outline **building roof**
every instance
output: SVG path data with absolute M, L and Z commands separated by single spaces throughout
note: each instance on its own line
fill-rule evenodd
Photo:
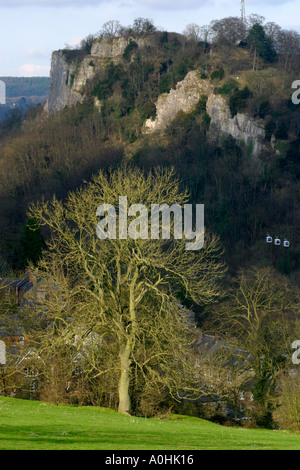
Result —
M 20 277 L 16 277 L 0 278 L 0 283 L 1 283 L 3 287 L 12 287 L 17 289 L 23 292 L 24 293 L 31 289 L 33 287 L 33 283 L 30 281 L 29 274 L 25 274 L 24 276 Z

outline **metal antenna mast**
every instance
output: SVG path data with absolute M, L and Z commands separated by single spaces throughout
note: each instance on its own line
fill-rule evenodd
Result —
M 244 23 L 245 25 L 246 20 L 245 5 L 245 0 L 241 0 L 241 19 L 242 23 Z

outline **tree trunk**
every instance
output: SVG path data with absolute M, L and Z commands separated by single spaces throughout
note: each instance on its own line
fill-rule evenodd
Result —
M 135 299 L 135 290 L 136 284 L 138 277 L 138 269 L 136 269 L 130 284 L 129 294 L 130 293 L 129 305 L 129 309 L 131 324 L 127 333 L 128 334 L 126 343 L 125 348 L 121 350 L 120 355 L 121 374 L 119 384 L 119 405 L 118 410 L 119 412 L 129 414 L 130 410 L 130 397 L 129 395 L 130 377 L 131 355 L 133 351 L 135 343 L 136 333 L 136 322 Z
M 118 387 L 119 395 L 119 402 L 118 411 L 125 414 L 129 414 L 130 408 L 130 398 L 129 394 L 130 376 L 130 366 L 131 362 L 130 357 L 130 348 L 129 343 L 127 343 L 124 350 L 120 354 L 121 373 L 119 383 L 119 389 Z
M 255 46 L 254 56 L 253 65 L 253 71 L 255 71 L 256 66 L 257 54 L 257 50 Z

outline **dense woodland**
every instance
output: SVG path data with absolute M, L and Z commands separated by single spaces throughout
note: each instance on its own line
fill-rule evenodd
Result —
M 0 77 L 0 80 L 4 81 L 6 88 L 6 97 L 9 98 L 23 97 L 40 96 L 47 96 L 49 92 L 50 78 L 48 77 Z
M 292 83 L 300 77 L 300 35 L 293 31 L 287 31 L 257 15 L 251 15 L 245 24 L 238 18 L 225 18 L 204 26 L 193 24 L 187 26 L 183 34 L 157 30 L 150 20 L 138 18 L 130 27 L 123 27 L 116 21 L 107 22 L 97 35 L 87 37 L 76 49 L 67 47 L 63 51 L 68 60 L 81 60 L 90 50 L 92 42 L 100 35 L 106 37 L 127 36 L 132 38 L 120 61 L 109 63 L 93 81 L 86 83 L 86 100 L 81 104 L 49 116 L 38 106 L 23 117 L 14 115 L 0 125 L 0 173 L 1 275 L 23 272 L 29 263 L 37 264 L 48 241 L 48 231 L 34 220 L 35 213 L 27 214 L 30 203 L 51 200 L 53 196 L 64 201 L 68 193 L 89 182 L 100 170 L 105 174 L 125 164 L 132 170 L 149 172 L 174 169 L 174 178 L 179 178 L 179 191 L 189 191 L 189 202 L 205 204 L 205 225 L 209 231 L 219 237 L 223 260 L 227 268 L 222 279 L 221 296 L 214 302 L 199 301 L 187 290 L 179 296 L 181 301 L 196 312 L 197 325 L 208 333 L 222 335 L 229 332 L 236 343 L 251 351 L 255 360 L 264 355 L 265 363 L 255 362 L 256 382 L 254 396 L 262 410 L 256 422 L 270 425 L 276 378 L 286 369 L 283 359 L 288 342 L 298 330 L 300 271 L 300 106 L 292 103 Z M 206 112 L 206 100 L 203 96 L 194 111 L 188 114 L 180 113 L 162 134 L 144 135 L 141 129 L 146 119 L 156 117 L 155 101 L 161 93 L 169 92 L 190 70 L 199 70 L 203 79 L 209 80 L 215 85 L 215 92 L 226 96 L 233 116 L 239 111 L 264 120 L 267 141 L 276 136 L 278 155 L 271 155 L 264 151 L 258 158 L 251 157 L 248 150 L 228 136 L 217 145 L 208 140 L 209 118 Z M 160 409 L 159 403 L 152 406 L 153 384 L 147 375 L 146 385 L 141 393 L 143 380 L 136 382 L 131 392 L 135 397 L 133 411 L 141 413 L 141 409 Z M 290 240 L 290 247 L 268 245 L 265 240 L 268 233 Z M 116 399 L 103 392 L 97 403 L 116 407 Z M 243 309 L 250 301 L 256 316 L 243 320 Z M 149 37 L 148 46 L 141 51 L 134 40 L 138 37 Z M 101 113 L 94 105 L 95 97 L 102 101 Z M 109 380 L 112 390 L 117 386 L 113 375 Z M 162 394 L 163 410 L 170 398 Z

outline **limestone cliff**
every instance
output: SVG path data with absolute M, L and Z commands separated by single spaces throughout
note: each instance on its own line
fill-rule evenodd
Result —
M 243 142 L 248 148 L 253 155 L 257 155 L 263 150 L 265 133 L 263 122 L 260 120 L 256 120 L 244 114 L 238 114 L 232 118 L 230 110 L 225 98 L 221 95 L 215 95 L 213 92 L 214 87 L 209 80 L 201 79 L 197 71 L 192 71 L 187 74 L 183 81 L 179 82 L 174 90 L 159 96 L 156 105 L 156 120 L 147 119 L 144 128 L 144 133 L 150 133 L 159 130 L 165 129 L 170 122 L 175 118 L 179 111 L 188 112 L 192 111 L 203 94 L 208 96 L 207 105 L 206 109 L 210 119 L 209 137 L 214 140 L 218 139 L 220 135 L 230 135 L 235 138 L 238 142 Z
M 163 130 L 175 118 L 179 111 L 190 112 L 196 105 L 202 95 L 208 95 L 212 93 L 213 87 L 208 80 L 201 80 L 197 71 L 191 71 L 186 76 L 183 81 L 179 82 L 176 87 L 176 89 L 171 89 L 169 93 L 165 93 L 159 96 L 156 106 L 156 119 L 154 120 L 148 119 L 145 123 L 145 132 L 148 133 L 157 130 Z
M 93 43 L 90 54 L 85 56 L 82 60 L 73 59 L 70 63 L 66 57 L 66 53 L 63 49 L 52 53 L 50 80 L 50 88 L 47 109 L 51 113 L 61 110 L 66 106 L 72 106 L 84 99 L 84 88 L 88 80 L 93 79 L 99 70 L 105 66 L 109 60 L 114 61 L 119 61 L 131 39 L 130 38 L 119 37 L 121 38 L 100 38 Z M 145 39 L 144 39 L 134 39 L 140 49 L 146 45 Z
M 257 155 L 263 150 L 265 133 L 263 122 L 252 118 L 244 114 L 238 114 L 232 118 L 226 99 L 223 95 L 217 95 L 213 93 L 214 87 L 210 80 L 202 79 L 198 71 L 190 71 L 185 78 L 177 84 L 176 88 L 167 93 L 160 95 L 156 103 L 156 120 L 149 119 L 145 122 L 144 133 L 151 133 L 158 130 L 164 130 L 169 123 L 175 118 L 179 111 L 189 112 L 194 109 L 202 95 L 207 95 L 207 112 L 211 119 L 209 131 L 209 138 L 216 139 L 223 135 L 230 135 L 238 141 L 244 143 L 253 155 Z M 55 51 L 52 56 L 50 90 L 47 108 L 50 113 L 56 112 L 67 106 L 72 106 L 83 101 L 86 92 L 85 87 L 86 83 L 91 80 L 110 62 L 119 62 L 131 39 L 121 37 L 112 39 L 106 38 L 100 38 L 93 43 L 90 54 L 78 59 L 70 60 L 65 51 Z M 150 39 L 134 39 L 140 49 L 146 46 Z M 96 100 L 95 105 L 101 108 L 101 103 Z
M 62 51 L 55 51 L 52 55 L 50 78 L 50 86 L 48 102 L 48 111 L 53 112 L 58 111 L 69 105 L 74 104 L 81 99 L 79 93 L 72 86 L 72 78 L 76 72 L 77 63 L 68 64 L 64 54 Z
M 253 155 L 258 155 L 264 148 L 265 131 L 263 121 L 254 119 L 245 114 L 239 113 L 232 118 L 228 104 L 222 95 L 209 94 L 207 102 L 207 112 L 211 119 L 210 124 L 209 133 L 211 139 L 217 139 L 219 135 L 230 135 L 238 141 L 238 143 L 243 142 Z

